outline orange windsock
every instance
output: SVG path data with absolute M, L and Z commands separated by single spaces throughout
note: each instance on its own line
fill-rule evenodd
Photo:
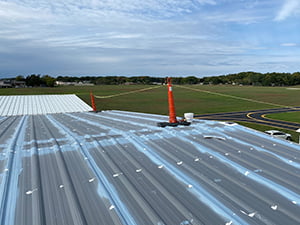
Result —
M 95 100 L 94 96 L 92 92 L 90 92 L 90 95 L 92 107 L 94 112 L 98 111 L 97 110 L 96 107 Z
M 169 77 L 167 78 L 168 90 L 168 95 L 169 111 L 169 123 L 178 123 L 177 119 L 176 118 L 176 114 L 175 110 L 174 99 L 172 89 L 171 78 Z

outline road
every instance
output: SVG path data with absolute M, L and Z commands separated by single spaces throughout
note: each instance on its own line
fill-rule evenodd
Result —
M 267 113 L 268 114 L 278 113 L 289 112 L 295 112 L 300 111 L 300 107 L 287 108 L 286 106 L 286 108 L 264 109 L 266 110 L 245 111 L 237 112 L 221 113 L 209 114 L 195 115 L 195 118 L 202 119 L 211 120 L 232 121 L 238 121 L 247 122 L 265 125 L 268 126 L 272 126 L 278 128 L 290 130 L 294 131 L 300 128 L 300 123 L 290 122 L 266 118 Z

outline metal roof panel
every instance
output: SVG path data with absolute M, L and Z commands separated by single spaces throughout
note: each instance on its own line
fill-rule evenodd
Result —
M 161 128 L 156 126 L 156 122 L 167 121 L 168 117 L 157 115 L 118 111 L 106 111 L 97 113 L 88 112 L 0 117 L 0 200 L 1 204 L 0 213 L 1 224 L 31 225 L 50 224 L 69 225 L 73 224 L 138 225 L 175 225 L 222 224 L 226 225 L 239 224 L 300 224 L 300 219 L 300 148 L 298 144 L 270 137 L 266 134 L 238 125 L 213 121 L 195 120 L 190 127 L 171 127 Z
M 68 95 L 33 95 L 11 96 L 0 96 L 0 116 L 5 116 L 28 115 L 34 115 L 54 113 L 80 112 L 88 111 L 92 111 L 92 108 L 75 95 L 73 93 Z

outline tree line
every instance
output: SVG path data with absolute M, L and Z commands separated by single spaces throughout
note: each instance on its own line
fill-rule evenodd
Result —
M 211 84 L 215 85 L 220 84 L 253 85 L 258 86 L 285 86 L 300 85 L 300 72 L 290 73 L 268 73 L 246 72 L 239 73 L 215 76 L 210 76 L 199 78 L 194 76 L 178 77 L 172 77 L 172 83 L 181 85 L 188 84 Z M 33 87 L 39 86 L 52 87 L 56 86 L 56 81 L 72 83 L 90 83 L 96 85 L 111 85 L 134 84 L 165 84 L 165 77 L 137 76 L 130 77 L 122 76 L 82 76 L 78 77 L 72 76 L 59 76 L 55 78 L 48 75 L 41 75 L 33 74 L 25 77 L 21 75 L 14 78 L 17 81 L 21 81 L 25 82 L 26 86 Z
M 54 78 L 48 75 L 42 75 L 44 76 L 33 74 L 25 77 L 21 75 L 20 75 L 13 79 L 13 80 L 21 82 L 25 82 L 25 85 L 28 87 L 38 87 L 42 86 L 47 87 L 53 87 L 55 86 L 56 78 Z
M 240 72 L 242 73 L 224 75 L 218 76 L 207 77 L 203 78 L 203 83 L 208 84 L 238 84 L 245 85 L 266 86 L 286 86 L 299 85 L 300 83 L 300 72 L 290 73 L 268 73 L 246 72 Z

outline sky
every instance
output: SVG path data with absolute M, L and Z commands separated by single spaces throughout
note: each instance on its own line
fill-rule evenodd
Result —
M 0 0 L 0 78 L 34 74 L 57 76 L 80 76 L 84 75 L 111 76 L 117 75 L 128 76 L 146 75 L 151 76 L 195 76 L 199 77 L 251 71 L 264 73 L 271 72 L 295 72 L 300 71 L 300 0 L 74 0 Z

